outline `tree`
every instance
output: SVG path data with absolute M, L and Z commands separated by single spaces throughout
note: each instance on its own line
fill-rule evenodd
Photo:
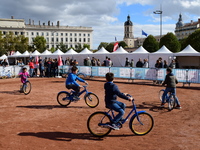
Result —
M 27 49 L 28 51 L 28 38 L 23 35 L 18 35 L 20 36 L 16 36 L 14 39 L 15 43 L 15 50 L 21 52 L 19 53 L 24 53 Z
M 1 31 L 0 32 L 0 56 L 3 56 L 1 55 L 6 54 L 6 50 L 4 48 L 4 44 L 3 35 Z
M 106 42 L 101 42 L 99 46 L 98 45 L 98 50 L 100 50 L 103 46 L 105 48 L 110 44 Z
M 107 51 L 112 52 L 113 52 L 114 44 L 115 43 L 110 43 L 106 48 Z
M 181 46 L 176 36 L 172 33 L 168 33 L 160 39 L 159 47 L 161 48 L 164 44 L 170 51 L 175 52 L 179 52 L 181 47 Z
M 154 52 L 158 50 L 159 48 L 158 43 L 155 38 L 154 36 L 150 35 L 144 40 L 143 45 L 144 49 L 145 49 L 149 52 Z
M 63 53 L 67 52 L 67 48 L 66 47 L 63 43 L 62 41 L 58 46 L 58 47 Z
M 120 46 L 118 47 L 123 47 L 123 48 L 127 47 L 127 45 L 124 41 L 120 41 L 118 45 Z
M 182 41 L 181 45 L 181 49 L 183 49 L 187 46 L 190 45 L 196 50 L 199 52 L 200 52 L 200 42 L 199 44 L 200 38 L 200 29 L 197 30 L 188 36 L 188 38 L 186 38 L 186 39 Z
M 33 40 L 33 44 L 38 51 L 39 52 L 41 53 L 45 51 L 46 47 L 46 39 L 42 36 L 35 36 L 37 37 Z

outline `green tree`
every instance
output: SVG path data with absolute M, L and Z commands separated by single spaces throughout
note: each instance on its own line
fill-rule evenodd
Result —
M 13 32 L 9 32 L 4 36 L 3 40 L 4 46 L 4 48 L 8 54 L 9 53 L 12 51 L 16 51 L 15 48 L 15 43 L 16 45 L 15 40 L 15 36 Z
M 80 52 L 84 49 L 83 48 L 81 44 L 79 43 L 75 46 L 74 50 L 79 53 Z
M 158 50 L 159 48 L 158 43 L 155 38 L 154 36 L 150 35 L 144 40 L 143 45 L 144 49 L 145 49 L 149 52 L 154 52 Z
M 114 44 L 115 43 L 110 43 L 105 49 L 110 52 L 113 52 Z
M 101 42 L 99 46 L 98 45 L 98 50 L 100 50 L 103 46 L 105 48 L 110 44 L 106 42 Z
M 118 47 L 123 47 L 123 48 L 127 47 L 127 45 L 124 41 L 120 41 L 118 45 L 120 46 Z
M 3 56 L 1 55 L 6 54 L 6 50 L 4 48 L 4 41 L 2 32 L 0 30 L 0 56 Z
M 160 39 L 159 47 L 161 48 L 164 44 L 170 51 L 175 52 L 179 52 L 181 47 L 181 46 L 176 36 L 172 33 L 168 33 Z
M 39 52 L 41 53 L 45 51 L 46 47 L 46 39 L 42 36 L 35 36 L 37 37 L 33 40 L 33 44 L 38 51 Z
M 66 47 L 63 43 L 62 41 L 58 46 L 58 47 L 63 53 L 67 52 L 67 48 Z
M 21 52 L 19 53 L 24 53 L 27 49 L 28 51 L 28 38 L 23 35 L 18 35 L 20 36 L 16 36 L 14 39 L 15 43 L 15 50 Z
M 200 52 L 200 41 L 199 43 L 200 39 L 200 29 L 197 30 L 191 34 L 184 40 L 182 41 L 181 45 L 181 49 L 184 49 L 186 46 L 191 45 L 196 51 Z

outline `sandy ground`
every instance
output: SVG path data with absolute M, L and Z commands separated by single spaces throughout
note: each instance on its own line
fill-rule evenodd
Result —
M 104 91 L 103 86 L 105 82 L 103 78 L 99 79 L 94 78 L 94 79 L 87 80 L 89 84 L 88 89 L 98 95 L 100 102 L 99 106 L 95 108 L 89 108 L 82 99 L 76 103 L 72 103 L 67 107 L 62 107 L 57 103 L 56 98 L 58 91 L 66 90 L 64 84 L 65 78 L 30 78 L 30 82 L 32 83 L 32 90 L 30 94 L 26 95 L 19 93 L 20 79 L 16 78 L 17 79 L 0 79 L 0 150 L 65 150 L 63 149 L 71 150 L 111 150 L 109 149 L 118 150 L 199 150 L 200 148 L 200 98 L 200 84 L 191 84 L 191 86 L 183 88 L 181 82 L 177 88 L 177 94 L 182 106 L 181 110 L 176 109 L 170 112 L 166 109 L 159 109 L 158 107 L 160 104 L 158 97 L 158 91 L 164 87 L 158 85 L 154 85 L 149 81 L 134 81 L 134 83 L 128 83 L 127 80 L 123 80 L 115 79 L 116 83 L 121 91 L 124 92 L 129 93 L 134 96 L 138 110 L 145 110 L 153 116 L 155 123 L 154 127 L 150 133 L 144 136 L 137 136 L 132 133 L 128 126 L 128 123 L 124 124 L 123 128 L 118 131 L 113 131 L 107 136 L 103 138 L 97 138 L 92 136 L 87 129 L 86 123 L 89 115 L 96 111 L 103 111 L 107 110 L 104 105 Z M 131 103 L 121 99 L 117 99 L 127 104 L 126 112 L 130 110 Z

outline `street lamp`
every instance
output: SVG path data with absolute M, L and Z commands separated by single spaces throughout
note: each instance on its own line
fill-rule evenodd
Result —
M 162 8 L 159 9 L 161 10 L 157 10 L 152 13 L 156 14 L 160 14 L 160 38 L 161 40 L 162 32 Z

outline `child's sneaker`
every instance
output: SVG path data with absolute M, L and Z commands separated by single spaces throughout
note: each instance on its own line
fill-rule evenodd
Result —
M 159 107 L 164 107 L 165 103 L 161 103 L 161 106 Z
M 114 130 L 119 130 L 119 127 L 115 124 L 108 124 L 108 127 L 112 128 Z
M 74 96 L 73 99 L 74 100 L 78 101 L 79 100 L 81 99 L 77 96 Z
M 178 105 L 174 108 L 176 109 L 180 109 L 183 108 L 179 105 Z

